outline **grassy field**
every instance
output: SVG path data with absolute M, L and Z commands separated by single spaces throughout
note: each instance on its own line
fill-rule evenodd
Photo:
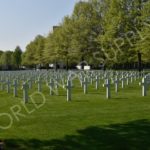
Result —
M 0 127 L 9 125 L 11 116 L 11 126 L 7 129 L 0 128 L 0 139 L 4 142 L 6 150 L 56 150 L 137 150 L 150 150 L 150 91 L 147 97 L 141 97 L 141 87 L 139 87 L 138 82 L 121 89 L 117 95 L 114 92 L 114 88 L 112 88 L 112 99 L 106 101 L 105 94 L 105 88 L 100 88 L 97 92 L 94 88 L 94 85 L 89 87 L 89 91 L 87 95 L 84 95 L 82 88 L 75 85 L 73 91 L 72 102 L 66 102 L 66 92 L 60 88 L 59 92 L 59 96 L 49 96 L 49 89 L 45 87 L 43 90 L 43 94 L 46 99 L 45 103 L 40 95 L 33 93 L 37 90 L 35 86 L 30 92 L 30 94 L 36 94 L 33 96 L 34 102 L 30 102 L 25 106 L 22 102 L 22 94 L 19 90 L 19 95 L 16 99 L 10 94 L 8 94 L 4 91 L 0 91 Z M 1 113 L 7 113 L 7 116 L 3 114 Z

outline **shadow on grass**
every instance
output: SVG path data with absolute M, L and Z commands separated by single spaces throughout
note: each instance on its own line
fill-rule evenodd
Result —
M 36 150 L 34 149 L 41 150 L 149 150 L 150 148 L 150 121 L 146 120 L 139 120 L 131 122 L 130 122 L 123 124 L 117 124 L 101 127 L 93 126 L 80 130 L 77 131 L 78 135 L 68 135 L 66 136 L 62 139 L 47 140 L 43 141 L 34 139 L 30 140 L 21 140 L 10 139 L 5 141 L 6 149 L 11 150 Z

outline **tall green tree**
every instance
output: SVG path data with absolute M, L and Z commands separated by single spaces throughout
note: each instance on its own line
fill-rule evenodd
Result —
M 23 59 L 22 62 L 23 65 L 31 66 L 40 65 L 44 63 L 44 59 L 43 56 L 45 41 L 45 37 L 41 36 L 42 35 L 37 35 L 34 40 L 29 43 L 26 47 L 25 53 L 23 54 L 22 59 Z
M 46 64 L 51 63 L 55 63 L 60 61 L 67 65 L 67 66 L 74 63 L 78 64 L 81 61 L 85 61 L 89 64 L 93 64 L 96 66 L 103 61 L 106 64 L 111 67 L 115 64 L 132 64 L 137 62 L 137 52 L 140 51 L 142 52 L 145 60 L 150 58 L 146 55 L 149 49 L 149 26 L 147 21 L 147 25 L 143 25 L 146 19 L 149 15 L 149 0 L 89 0 L 87 1 L 80 1 L 77 3 L 75 5 L 72 15 L 64 17 L 63 21 L 62 21 L 54 31 L 50 32 L 48 36 L 45 38 L 41 36 L 37 36 L 36 38 L 27 45 L 25 53 L 23 55 L 23 62 L 29 65 L 33 65 L 45 63 Z M 144 41 L 141 37 L 141 35 L 147 37 Z M 95 57 L 97 53 L 99 58 Z
M 3 53 L 2 49 L 1 51 L 0 49 L 0 70 L 2 66 L 1 61 L 1 57 Z
M 148 55 L 150 52 L 150 33 L 149 35 L 150 31 L 150 1 L 146 1 L 145 3 L 145 0 L 142 6 L 141 6 L 142 8 L 140 13 L 139 18 L 141 22 L 141 27 L 139 31 L 138 29 L 139 38 L 138 42 L 136 44 L 136 50 L 141 52 L 142 53 L 142 57 L 144 62 L 149 62 L 150 60 L 150 56 Z
M 35 55 L 36 50 L 35 52 L 35 46 L 33 41 L 32 41 L 26 46 L 26 50 L 22 57 L 22 65 L 31 66 L 35 66 L 36 62 Z
M 36 36 L 36 37 L 34 41 L 35 47 L 35 58 L 36 64 L 42 65 L 43 63 L 44 65 L 44 60 L 43 56 L 45 45 L 45 37 L 41 35 L 40 35 Z
M 5 69 L 11 69 L 13 64 L 13 62 L 12 57 L 13 59 L 12 55 L 13 57 L 13 52 L 11 51 L 6 51 L 4 52 L 3 52 L 0 59 L 0 63 L 3 67 Z
M 96 64 L 96 60 L 94 60 L 93 55 L 93 53 L 98 51 L 99 50 L 97 41 L 96 40 L 97 36 L 102 32 L 101 28 L 102 28 L 101 23 L 102 15 L 102 11 L 100 8 L 102 3 L 98 1 L 92 1 L 88 2 L 80 2 L 76 4 L 72 15 L 73 24 L 72 29 L 73 27 L 73 33 L 74 33 L 72 37 L 72 49 L 74 49 L 78 55 L 78 56 L 81 61 L 85 61 L 84 60 L 89 64 L 95 62 Z
M 14 53 L 13 54 L 13 64 L 14 62 L 13 66 L 14 64 L 17 68 L 18 69 L 19 69 L 22 61 L 22 51 L 20 47 L 18 45 L 15 49 Z

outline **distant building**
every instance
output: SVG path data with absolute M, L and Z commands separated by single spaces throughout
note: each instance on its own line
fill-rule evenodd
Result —
M 53 26 L 53 31 L 61 27 L 59 26 Z

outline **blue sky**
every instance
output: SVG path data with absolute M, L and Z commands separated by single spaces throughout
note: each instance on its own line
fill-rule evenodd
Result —
M 39 34 L 43 35 L 47 35 L 52 28 L 53 25 L 56 25 L 60 23 L 65 15 L 69 15 L 72 13 L 74 6 L 77 1 L 78 0 L 0 0 L 0 50 L 14 50 L 17 45 L 18 45 L 24 50 L 26 45 L 32 40 L 33 40 L 35 36 Z

